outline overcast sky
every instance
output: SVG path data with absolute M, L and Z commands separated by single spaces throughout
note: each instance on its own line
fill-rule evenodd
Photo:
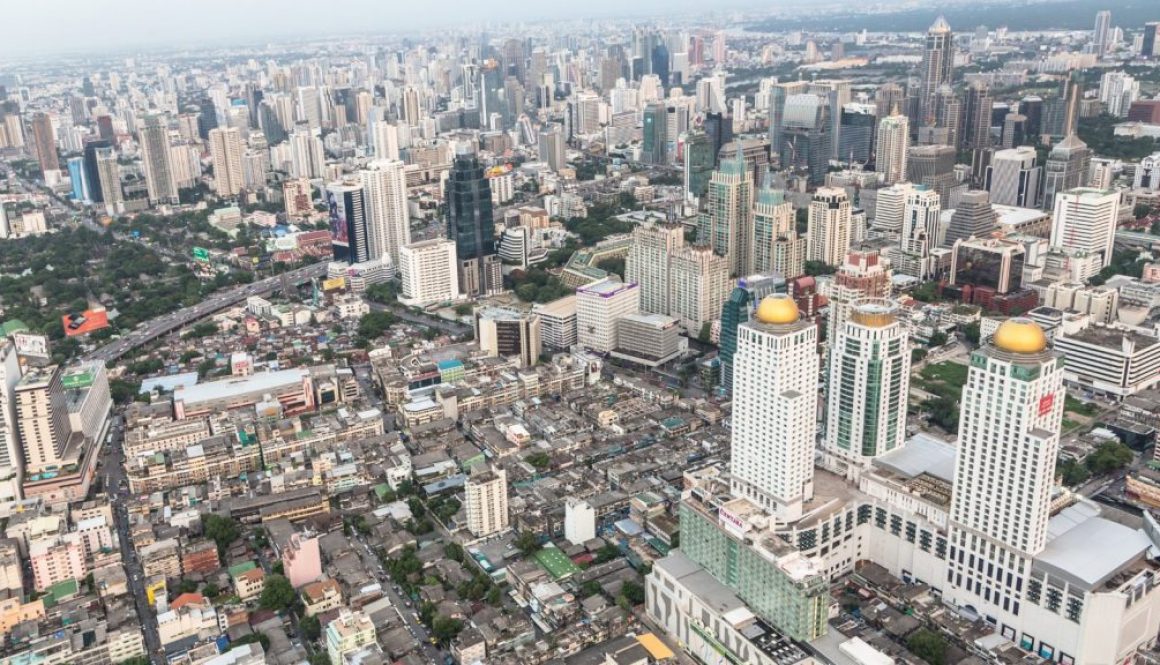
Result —
M 170 43 L 183 46 L 203 41 L 238 41 L 313 34 L 325 35 L 463 24 L 489 20 L 504 21 L 671 12 L 675 10 L 754 6 L 755 0 L 133 0 L 2 0 L 5 29 L 0 45 L 1 55 L 18 57 L 35 53 L 90 50 L 107 46 L 111 49 Z M 764 5 L 771 6 L 776 0 L 765 0 Z

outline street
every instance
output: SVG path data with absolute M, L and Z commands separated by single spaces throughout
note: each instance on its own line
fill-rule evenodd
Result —
M 387 311 L 404 321 L 437 329 L 451 335 L 464 335 L 472 329 L 468 326 L 450 321 L 434 316 L 425 314 L 420 315 L 413 312 L 400 305 L 393 306 L 370 302 L 369 306 L 372 311 Z
M 367 569 L 373 571 L 383 588 L 384 593 L 389 599 L 407 630 L 416 640 L 427 663 L 443 663 L 443 653 L 430 643 L 431 637 L 425 626 L 416 619 L 418 609 L 410 599 L 402 596 L 398 587 L 396 587 L 383 567 L 378 556 L 361 535 L 355 536 L 362 549 L 358 552 Z

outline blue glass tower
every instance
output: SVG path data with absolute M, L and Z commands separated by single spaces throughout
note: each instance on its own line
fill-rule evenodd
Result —
M 84 158 L 80 156 L 76 156 L 68 159 L 67 164 L 71 185 L 71 199 L 78 202 L 90 202 L 89 189 L 84 166 Z

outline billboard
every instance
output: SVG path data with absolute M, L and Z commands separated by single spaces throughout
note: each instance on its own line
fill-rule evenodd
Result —
M 86 388 L 92 385 L 94 379 L 93 370 L 80 370 L 62 374 L 61 379 L 61 385 L 66 390 Z
M 345 288 L 345 277 L 341 276 L 325 280 L 321 284 L 323 291 L 328 291 Z
M 90 309 L 78 314 L 68 314 L 62 317 L 62 325 L 66 336 L 73 337 L 87 334 L 105 328 L 109 327 L 107 312 L 103 308 L 99 309 Z
M 349 223 L 347 219 L 345 202 L 342 192 L 327 190 L 326 194 L 328 207 L 331 238 L 331 244 L 342 247 L 349 247 Z
M 193 247 L 192 254 L 194 260 L 202 262 L 210 262 L 210 254 L 208 249 L 200 247 Z
M 48 338 L 44 335 L 25 332 L 12 334 L 12 337 L 17 354 L 24 357 L 46 359 L 50 358 Z

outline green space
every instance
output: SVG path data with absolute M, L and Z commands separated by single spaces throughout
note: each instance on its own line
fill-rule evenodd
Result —
M 949 360 L 925 366 L 920 372 L 920 376 L 912 379 L 912 385 L 934 396 L 925 400 L 921 406 L 931 422 L 949 433 L 957 432 L 962 391 L 966 383 L 969 367 Z
M 536 561 L 551 574 L 554 579 L 558 580 L 576 573 L 582 570 L 577 566 L 560 550 L 554 547 L 545 547 L 537 552 L 534 557 Z
M 1095 156 L 1134 161 L 1138 161 L 1154 152 L 1156 144 L 1152 137 L 1135 138 L 1123 136 L 1115 136 L 1114 131 L 1115 125 L 1124 122 L 1123 118 L 1103 114 L 1094 118 L 1080 118 L 1077 135 L 1093 150 Z
M 1071 459 L 1060 459 L 1057 464 L 1056 472 L 1060 477 L 1063 485 L 1073 487 L 1081 484 L 1094 476 L 1101 476 L 1122 469 L 1130 464 L 1135 455 L 1130 448 L 1116 441 L 1111 441 L 1100 445 L 1081 462 Z
M 1084 402 L 1069 395 L 1067 395 L 1065 402 L 1065 411 L 1068 412 L 1088 417 L 1093 417 L 1100 412 L 1100 408 L 1096 403 Z

